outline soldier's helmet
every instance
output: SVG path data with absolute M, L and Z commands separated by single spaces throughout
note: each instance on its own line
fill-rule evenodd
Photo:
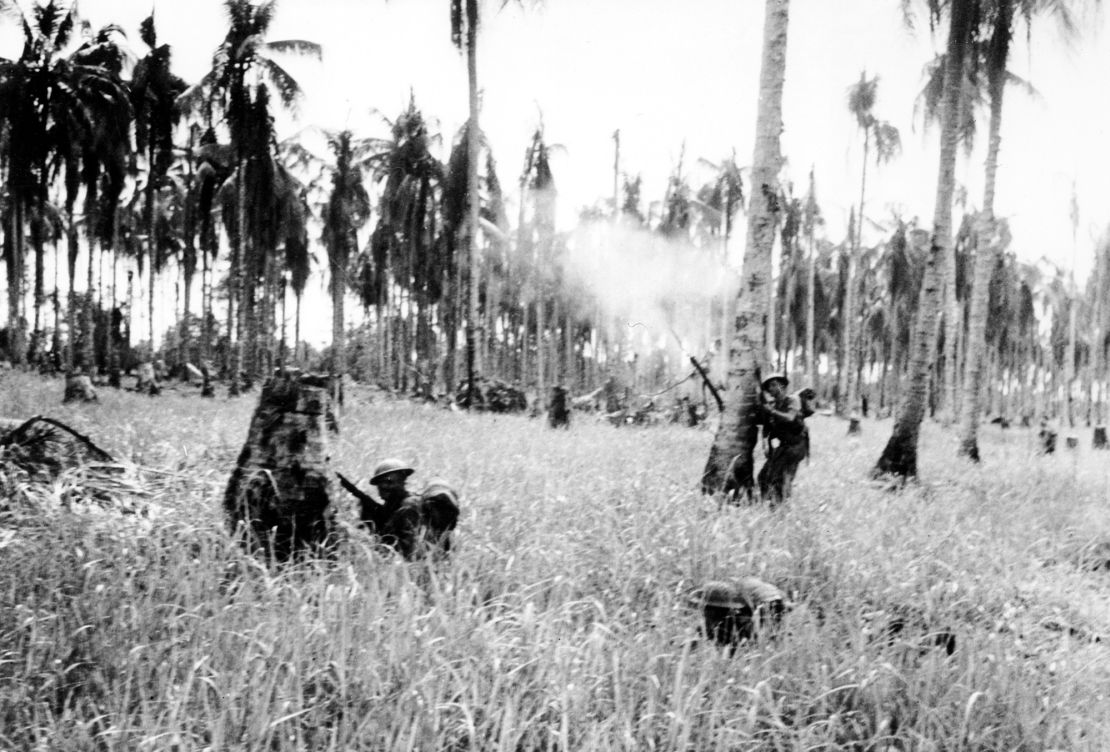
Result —
M 784 373 L 774 373 L 764 378 L 761 383 L 761 387 L 766 390 L 769 384 L 774 381 L 777 381 L 781 382 L 784 389 L 789 386 L 789 379 Z
M 383 476 L 397 472 L 403 473 L 403 477 L 407 477 L 415 472 L 414 468 L 399 459 L 393 458 L 387 458 L 379 463 L 375 468 L 372 476 L 369 482 L 372 484 L 377 484 Z

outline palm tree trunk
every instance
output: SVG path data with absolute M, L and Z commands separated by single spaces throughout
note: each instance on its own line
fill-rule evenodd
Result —
M 815 293 L 817 250 L 813 230 L 811 227 L 807 232 L 807 241 L 809 256 L 807 270 L 807 292 L 805 361 L 807 372 L 807 381 L 810 387 L 816 389 L 818 388 L 818 361 L 815 337 Z
M 96 374 L 95 353 L 95 315 L 94 311 L 96 304 L 94 293 L 97 240 L 94 233 L 90 233 L 88 239 L 89 254 L 87 272 L 86 296 L 84 305 L 83 344 L 82 360 L 85 373 L 91 377 Z
M 67 266 L 68 288 L 67 323 L 68 335 L 67 334 L 68 346 L 66 356 L 66 364 L 67 372 L 72 373 L 75 368 L 77 356 L 77 315 L 78 303 L 75 284 L 77 270 L 76 265 L 79 249 L 76 224 L 71 214 L 69 218 L 66 230 L 67 238 Z
M 9 356 L 13 365 L 20 365 L 24 362 L 26 350 L 24 334 L 24 324 L 21 313 L 23 290 L 24 263 L 22 229 L 22 210 L 18 200 L 10 212 L 10 222 L 6 271 L 8 286 L 8 308 Z
M 479 242 L 478 231 L 480 202 L 478 175 L 480 155 L 477 68 L 476 52 L 478 19 L 478 0 L 466 0 L 467 29 L 466 42 L 469 100 L 469 121 L 467 132 L 468 167 L 467 172 L 467 203 L 468 213 L 467 226 L 468 260 L 468 302 L 465 334 L 466 342 L 468 408 L 474 404 L 476 383 L 480 366 L 476 361 L 477 353 L 476 329 L 479 310 L 478 281 Z
M 345 327 L 344 288 L 342 276 L 345 265 L 344 260 L 338 257 L 340 253 L 334 253 L 329 260 L 331 264 L 330 273 L 330 292 L 332 299 L 332 358 L 331 367 L 333 402 L 338 405 L 340 392 L 340 384 L 345 371 L 346 360 L 344 334 Z
M 40 223 L 37 221 L 32 223 L 32 242 L 35 255 L 35 270 L 33 298 L 33 316 L 31 356 L 34 362 L 41 358 L 44 342 L 42 309 L 45 303 L 45 250 Z
M 849 376 L 845 407 L 849 414 L 854 413 L 857 408 L 859 392 L 858 380 L 855 376 L 854 360 L 855 348 L 850 345 L 856 341 L 855 330 L 855 313 L 857 306 L 855 293 L 859 262 L 862 245 L 862 236 L 864 224 L 864 215 L 867 165 L 870 143 L 870 129 L 864 129 L 864 140 L 858 220 L 849 263 L 848 287 L 849 291 L 849 311 L 851 315 L 848 321 L 849 356 L 847 369 Z
M 900 406 L 892 434 L 874 469 L 875 474 L 892 474 L 907 478 L 917 476 L 917 447 L 920 425 L 924 416 L 930 368 L 935 361 L 936 341 L 934 333 L 939 312 L 943 276 L 952 240 L 952 196 L 955 178 L 959 84 L 971 26 L 971 0 L 953 0 L 949 8 L 950 22 L 944 83 L 943 121 L 934 218 L 934 229 L 923 277 L 918 314 L 912 343 L 907 393 Z
M 703 473 L 701 485 L 703 493 L 733 490 L 751 495 L 753 455 L 757 440 L 756 421 L 761 398 L 760 375 L 766 356 L 766 322 L 771 311 L 771 257 L 777 225 L 778 201 L 778 176 L 781 166 L 780 136 L 782 129 L 782 100 L 786 61 L 789 0 L 766 0 L 756 130 L 757 134 L 752 163 L 752 197 L 750 201 L 748 231 L 743 264 L 743 279 L 736 298 L 735 324 L 731 332 L 729 371 L 726 405 Z

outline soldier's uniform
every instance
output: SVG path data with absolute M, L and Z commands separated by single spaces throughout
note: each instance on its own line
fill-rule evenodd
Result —
M 417 558 L 428 552 L 448 552 L 451 546 L 450 533 L 456 526 L 459 514 L 457 493 L 443 480 L 432 479 L 421 494 L 410 494 L 404 486 L 404 481 L 414 471 L 400 461 L 389 459 L 379 464 L 370 482 L 377 487 L 382 498 L 381 504 L 340 476 L 345 488 L 360 499 L 360 519 L 365 526 L 407 559 Z
M 799 396 L 783 393 L 764 408 L 764 434 L 770 447 L 769 454 L 757 477 L 762 498 L 773 505 L 790 498 L 793 480 L 800 462 L 809 455 L 809 434 L 804 422 L 803 404 Z M 763 382 L 765 390 L 769 382 L 779 379 L 785 388 L 789 381 L 783 376 L 771 376 Z

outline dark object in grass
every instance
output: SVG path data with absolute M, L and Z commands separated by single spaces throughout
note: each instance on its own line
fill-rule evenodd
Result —
M 735 646 L 742 642 L 767 634 L 779 624 L 787 609 L 787 600 L 783 592 L 773 585 L 754 577 L 745 577 L 726 581 L 710 581 L 690 594 L 690 604 L 703 612 L 705 635 L 719 644 Z
M 997 425 L 1003 429 L 1008 429 L 1011 425 L 1009 420 L 1005 417 L 1001 416 L 997 416 L 989 421 L 991 425 Z
M 915 608 L 902 606 L 887 610 L 880 610 L 868 613 L 864 617 L 868 625 L 866 631 L 875 639 L 886 645 L 893 645 L 897 642 L 908 643 L 916 646 L 923 651 L 939 648 L 944 650 L 947 655 L 953 655 L 957 647 L 957 639 L 955 634 L 950 628 L 931 628 L 925 615 Z
M 1065 444 L 1068 449 L 1077 449 L 1079 444 L 1078 436 L 1068 435 L 1065 440 Z
M 68 403 L 76 401 L 81 402 L 94 402 L 98 400 L 96 391 L 89 376 L 82 374 L 69 374 L 66 378 L 65 390 L 63 403 Z
M 481 378 L 474 384 L 473 401 L 466 381 L 460 381 L 456 392 L 455 403 L 459 408 L 481 410 L 497 413 L 522 413 L 528 410 L 528 401 L 524 391 L 517 387 L 497 379 L 489 379 Z
M 1092 449 L 1102 449 L 1104 450 L 1110 448 L 1110 444 L 1107 439 L 1107 432 L 1105 426 L 1095 426 L 1093 430 L 1092 443 Z
M 567 391 L 565 387 L 561 385 L 557 385 L 552 388 L 551 397 L 548 413 L 549 425 L 553 428 L 569 428 L 571 415 L 570 410 Z
M 1043 454 L 1051 454 L 1055 452 L 1057 441 L 1057 432 L 1048 426 L 1046 423 L 1042 422 L 1038 435 L 1040 449 Z
M 282 372 L 265 383 L 252 419 L 247 437 L 225 492 L 224 509 L 233 530 L 245 536 L 244 543 L 250 550 L 278 561 L 284 561 L 297 556 L 324 554 L 334 540 L 336 525 L 332 499 L 325 424 L 329 395 L 329 378 L 323 375 Z
M 861 427 L 860 418 L 853 414 L 849 419 L 849 425 L 847 431 L 848 435 L 857 435 L 861 434 Z
M 1082 570 L 1094 572 L 1110 572 L 1110 541 L 1095 539 L 1081 547 L 1075 555 L 1076 564 Z

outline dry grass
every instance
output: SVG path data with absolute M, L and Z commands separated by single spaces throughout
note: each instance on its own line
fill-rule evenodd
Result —
M 218 502 L 253 409 L 253 397 L 207 401 L 169 393 L 156 399 L 102 389 L 100 405 L 60 406 L 62 384 L 6 374 L 0 388 L 0 416 L 48 413 L 86 431 L 120 459 L 163 471 L 147 475 L 146 516 L 78 504 L 62 510 L 66 481 L 35 491 L 0 517 L 0 749 L 734 750 L 763 749 L 1041 750 L 1110 748 L 1110 644 L 1091 639 L 1110 630 L 1110 573 L 1078 567 L 1077 553 L 1110 536 L 1110 465 L 1084 443 L 1078 452 L 1036 457 L 1030 432 L 984 426 L 983 468 L 955 462 L 953 441 L 932 424 L 924 429 L 921 485 L 892 494 L 863 481 L 889 433 L 890 423 L 865 422 L 863 438 L 847 440 L 842 422 L 811 418 L 815 456 L 800 472 L 795 499 L 781 509 L 719 508 L 693 491 L 712 436 L 685 428 L 617 429 L 580 418 L 567 433 L 524 418 L 458 414 L 401 403 L 370 403 L 356 391 L 344 411 L 332 461 L 338 469 L 361 479 L 382 455 L 400 455 L 420 467 L 416 482 L 442 475 L 461 488 L 464 511 L 453 561 L 434 570 L 384 557 L 356 533 L 336 561 L 270 573 L 243 556 L 225 534 Z M 752 573 L 779 585 L 798 602 L 782 635 L 730 654 L 697 640 L 698 618 L 683 607 L 683 594 L 702 580 Z M 959 642 L 954 656 L 920 646 L 922 634 L 951 629 Z M 877 639 L 882 618 L 893 613 L 912 617 L 898 640 Z M 0 482 L 11 500 L 21 480 L 5 475 Z

